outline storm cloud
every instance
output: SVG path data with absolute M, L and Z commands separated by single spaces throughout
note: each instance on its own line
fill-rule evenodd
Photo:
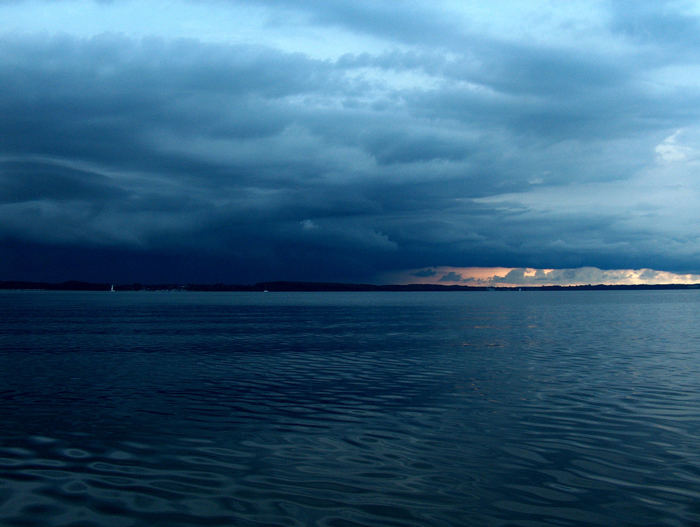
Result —
M 700 14 L 684 3 L 667 2 L 642 5 L 627 2 L 513 3 L 319 2 L 80 2 L 0 1 L 0 113 L 0 276 L 9 279 L 60 279 L 247 282 L 270 279 L 373 281 L 394 271 L 446 267 L 650 269 L 682 273 L 700 273 L 700 181 L 697 176 L 700 135 Z

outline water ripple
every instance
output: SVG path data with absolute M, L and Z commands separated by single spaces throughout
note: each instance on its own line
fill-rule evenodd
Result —
M 0 294 L 0 524 L 62 526 L 298 526 L 629 525 L 696 525 L 700 516 L 700 404 L 700 295 L 692 291 L 635 294 L 538 294 L 190 295 Z

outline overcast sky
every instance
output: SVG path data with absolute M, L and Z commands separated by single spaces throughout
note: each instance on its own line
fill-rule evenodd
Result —
M 274 279 L 372 281 L 411 277 L 444 282 L 469 279 L 465 267 L 501 267 L 514 278 L 536 275 L 524 268 L 590 273 L 591 269 L 700 274 L 700 4 L 693 2 L 306 0 L 284 1 L 0 1 L 0 279 L 213 282 L 243 283 Z

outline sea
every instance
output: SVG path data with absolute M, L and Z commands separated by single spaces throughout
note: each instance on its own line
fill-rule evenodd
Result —
M 364 292 L 262 293 L 0 291 L 0 525 L 57 527 L 148 526 L 579 526 L 700 526 L 700 290 L 633 291 Z

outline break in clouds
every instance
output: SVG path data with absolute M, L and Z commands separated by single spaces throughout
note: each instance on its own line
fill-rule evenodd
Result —
M 597 284 L 612 285 L 664 284 L 700 284 L 700 274 L 681 274 L 649 269 L 620 269 L 604 270 L 593 267 L 584 267 L 564 269 L 506 268 L 464 268 L 438 267 L 406 271 L 383 277 L 389 281 L 404 283 L 434 283 L 444 285 L 482 286 L 503 286 L 507 287 L 563 285 L 593 285 Z
M 597 269 L 603 279 L 616 272 L 599 269 L 644 269 L 684 274 L 700 272 L 700 181 L 697 176 L 700 132 L 700 10 L 685 2 L 440 2 L 312 1 L 290 2 L 82 2 L 0 1 L 0 247 L 0 272 L 6 279 L 63 279 L 245 282 L 270 279 L 369 281 L 408 269 L 487 267 L 553 269 L 564 277 Z

